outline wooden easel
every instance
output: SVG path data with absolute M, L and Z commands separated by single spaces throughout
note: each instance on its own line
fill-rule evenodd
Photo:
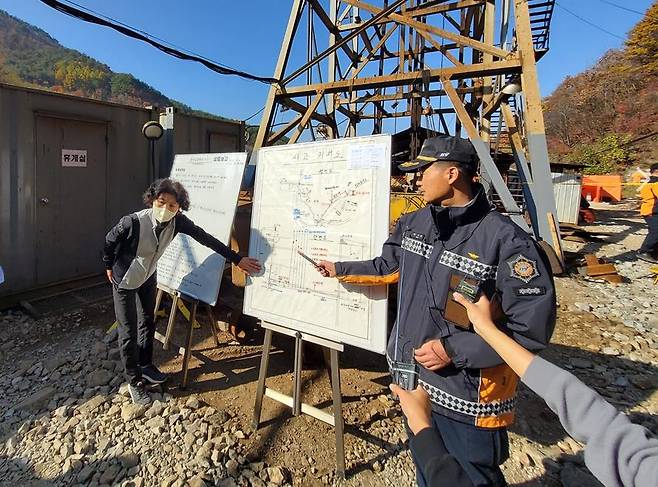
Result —
M 253 420 L 253 429 L 259 429 L 263 397 L 266 396 L 291 408 L 294 416 L 306 414 L 334 427 L 336 439 L 336 475 L 340 478 L 345 479 L 344 428 L 344 421 L 342 413 L 342 402 L 338 353 L 344 350 L 343 344 L 321 338 L 267 322 L 262 322 L 261 326 L 265 329 L 265 334 L 259 373 Z M 333 405 L 333 415 L 301 401 L 303 345 L 304 341 L 314 343 L 328 349 L 330 353 L 330 359 Z M 273 331 L 295 338 L 294 369 L 294 384 L 292 397 L 265 386 Z
M 187 302 L 191 307 L 188 318 L 188 326 L 186 332 L 185 347 L 175 345 L 183 356 L 181 390 L 187 387 L 189 364 L 191 353 L 193 329 L 196 321 L 197 312 L 199 304 L 202 304 L 208 313 L 210 332 L 214 339 L 217 347 L 219 347 L 218 331 L 211 307 L 209 304 L 201 302 L 197 299 L 158 283 L 158 291 L 156 297 L 155 310 L 156 314 L 161 304 L 162 297 L 165 292 L 171 296 L 172 300 L 172 305 L 170 310 L 166 332 L 164 336 L 156 331 L 154 337 L 163 343 L 163 349 L 169 349 L 177 312 L 179 308 L 179 301 Z

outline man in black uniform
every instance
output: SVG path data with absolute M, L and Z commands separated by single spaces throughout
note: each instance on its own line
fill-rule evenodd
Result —
M 522 346 L 535 352 L 547 346 L 555 325 L 556 308 L 554 284 L 545 255 L 533 239 L 507 217 L 493 210 L 481 184 L 473 183 L 479 159 L 470 141 L 456 137 L 440 136 L 426 140 L 417 159 L 400 165 L 400 170 L 421 172 L 418 185 L 428 206 L 402 217 L 384 246 L 380 257 L 362 262 L 319 262 L 319 270 L 326 277 L 336 277 L 344 283 L 371 285 L 398 281 L 398 316 L 390 338 L 387 353 L 388 360 L 419 364 L 419 383 L 428 393 L 432 402 L 434 428 L 439 432 L 448 450 L 461 464 L 475 485 L 506 485 L 499 466 L 508 456 L 507 426 L 513 422 L 518 378 L 491 347 L 471 330 L 463 307 L 452 300 L 452 290 L 459 290 L 463 295 L 469 289 L 474 298 L 480 291 L 498 298 L 504 316 L 499 325 Z M 418 485 L 426 486 L 421 472 L 417 470 Z

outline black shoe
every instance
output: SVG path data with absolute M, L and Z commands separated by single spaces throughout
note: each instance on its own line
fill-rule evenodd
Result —
M 150 397 L 146 391 L 142 382 L 134 384 L 129 384 L 129 391 L 133 404 L 140 405 L 148 405 L 151 401 Z
M 643 261 L 655 264 L 658 264 L 658 260 L 649 253 L 647 252 L 637 252 L 636 255 L 637 258 Z
M 141 366 L 141 377 L 148 382 L 152 384 L 161 384 L 167 381 L 168 377 L 167 375 L 161 372 L 153 365 Z

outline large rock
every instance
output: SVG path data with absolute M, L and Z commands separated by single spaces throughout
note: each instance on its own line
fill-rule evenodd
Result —
M 152 403 L 152 404 L 150 408 L 145 412 L 145 418 L 150 419 L 161 414 L 164 410 L 165 406 L 161 401 L 157 400 Z
M 107 397 L 100 395 L 96 395 L 82 405 L 78 407 L 78 411 L 84 414 L 88 414 L 92 412 L 107 401 Z
M 191 432 L 188 431 L 185 435 L 184 438 L 184 444 L 186 448 L 186 449 L 190 449 L 194 443 L 195 443 L 196 439 L 195 435 Z
M 201 476 L 194 476 L 196 477 L 191 478 L 188 482 L 189 487 L 206 487 L 207 484 Z
M 121 470 L 121 465 L 112 465 L 106 469 L 101 476 L 99 480 L 99 484 L 106 484 L 113 485 L 116 478 Z
M 50 385 L 37 391 L 26 398 L 15 406 L 14 409 L 19 410 L 27 411 L 40 409 L 45 406 L 56 393 L 56 389 Z
M 226 467 L 228 474 L 232 477 L 237 477 L 239 472 L 239 465 L 237 461 L 232 459 L 231 459 L 226 462 Z
M 142 416 L 146 410 L 146 406 L 135 404 L 129 403 L 122 406 L 121 411 L 121 418 L 125 421 L 131 421 L 138 418 Z
M 130 452 L 120 457 L 120 461 L 123 467 L 127 469 L 134 467 L 140 463 L 140 458 L 136 453 Z
M 185 406 L 190 409 L 195 410 L 199 408 L 200 404 L 197 398 L 193 396 L 190 396 L 186 402 Z
M 97 369 L 88 375 L 87 379 L 87 383 L 89 387 L 96 387 L 105 385 L 109 383 L 112 379 L 114 375 L 105 369 Z
M 271 482 L 278 486 L 283 485 L 287 481 L 288 477 L 288 472 L 284 468 L 280 467 L 270 467 L 266 469 L 267 471 L 270 482 Z
M 574 357 L 569 359 L 570 362 L 574 367 L 579 368 L 592 368 L 593 365 L 591 361 L 584 359 L 576 357 Z
M 165 419 L 160 416 L 155 416 L 150 419 L 146 422 L 146 426 L 151 429 L 154 433 L 159 434 L 165 427 Z

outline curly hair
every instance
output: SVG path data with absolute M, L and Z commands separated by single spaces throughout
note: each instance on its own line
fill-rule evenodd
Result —
M 147 189 L 143 195 L 143 200 L 146 206 L 150 207 L 153 203 L 161 194 L 165 193 L 173 195 L 180 206 L 181 209 L 185 211 L 189 210 L 190 206 L 189 194 L 182 184 L 180 182 L 167 178 L 162 178 L 154 181 Z

